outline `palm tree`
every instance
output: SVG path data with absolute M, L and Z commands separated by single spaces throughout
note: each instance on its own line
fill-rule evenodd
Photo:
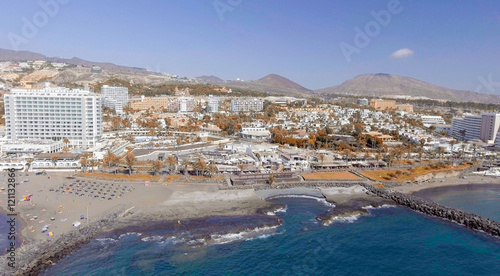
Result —
M 155 175 L 163 168 L 164 164 L 162 161 L 158 160 L 151 162 L 151 167 L 153 171 L 153 172 Z
M 34 160 L 34 158 L 27 158 L 26 160 L 28 167 L 31 167 L 31 165 Z
M 91 168 L 92 172 L 94 172 L 94 168 L 99 165 L 99 161 L 96 159 L 94 158 L 92 158 L 89 160 L 89 164 Z
M 201 172 L 203 176 L 207 168 L 207 164 L 206 163 L 200 156 L 195 164 L 194 162 L 194 165 L 195 169 L 196 168 L 197 174 L 198 176 L 200 172 Z
M 462 156 L 466 157 L 465 156 L 465 152 L 464 154 L 467 145 L 464 143 L 462 143 L 461 146 Z
M 59 158 L 55 155 L 54 154 L 51 158 L 52 162 L 54 166 L 55 167 L 56 167 L 58 159 Z
M 169 172 L 171 175 L 172 171 L 175 171 L 178 163 L 177 159 L 173 156 L 172 155 L 168 157 L 167 161 L 166 161 L 169 167 Z
M 421 145 L 418 149 L 418 151 L 419 161 L 422 162 L 423 151 L 423 147 Z
M 464 129 L 462 130 L 459 131 L 459 132 L 462 138 L 462 141 L 466 140 L 465 139 L 466 134 L 466 130 Z
M 183 167 L 183 171 L 186 176 L 187 174 L 188 166 L 191 164 L 188 158 L 185 158 L 181 159 L 181 166 Z
M 211 177 L 218 173 L 218 169 L 216 164 L 215 164 L 213 160 L 209 165 L 208 168 L 209 174 L 210 172 L 210 177 Z
M 271 174 L 268 181 L 269 181 L 269 184 L 272 185 L 274 184 L 276 179 L 274 175 L 275 174 Z
M 346 161 L 346 167 L 350 166 L 349 165 L 349 158 L 351 154 L 351 150 L 347 148 L 347 150 L 346 148 L 343 152 L 344 157 Z
M 240 173 L 242 173 L 244 169 L 244 168 L 247 166 L 243 164 L 239 164 L 236 166 L 240 169 Z
M 131 152 L 133 151 L 128 151 L 125 156 L 125 163 L 127 167 L 129 170 L 129 176 L 132 172 L 134 164 L 135 166 L 136 160 L 135 155 Z
M 321 152 L 318 156 L 318 161 L 322 162 L 321 163 L 322 168 L 325 160 L 325 155 L 322 153 Z
M 103 165 L 107 167 L 111 167 L 114 166 L 117 160 L 117 157 L 111 152 L 107 152 L 109 153 L 105 155 L 103 159 Z
M 437 152 L 439 156 L 439 160 L 441 161 L 445 151 L 443 147 L 438 147 L 437 150 Z
M 63 141 L 67 148 L 69 148 L 68 144 L 70 143 L 69 139 L 65 138 L 64 137 Z
M 82 154 L 81 157 L 80 163 L 81 163 L 83 169 L 86 170 L 87 167 L 89 163 L 89 158 L 93 155 L 87 152 L 86 152 Z

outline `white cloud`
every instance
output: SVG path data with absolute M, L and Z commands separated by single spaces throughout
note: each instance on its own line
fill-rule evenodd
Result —
M 414 53 L 415 52 L 410 49 L 406 48 L 401 48 L 403 49 L 400 49 L 391 54 L 391 58 L 397 59 L 401 59 L 409 57 L 413 55 Z

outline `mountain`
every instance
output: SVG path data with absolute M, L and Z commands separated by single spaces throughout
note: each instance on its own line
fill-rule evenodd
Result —
M 204 75 L 195 78 L 200 79 L 206 81 L 207 83 L 214 84 L 218 84 L 226 82 L 222 79 L 218 77 L 212 75 L 208 76 Z
M 15 51 L 11 50 L 3 49 L 0 48 L 0 61 L 14 61 L 35 60 L 45 60 L 47 57 L 41 54 L 28 51 Z
M 304 96 L 304 94 L 310 94 L 312 91 L 286 78 L 276 74 L 270 74 L 266 76 L 257 80 L 251 81 L 231 81 L 226 84 L 227 87 L 230 87 L 248 89 L 258 91 L 267 92 L 275 94 L 279 94 L 299 96 Z
M 500 96 L 494 95 L 484 94 L 468 91 L 456 90 L 442 87 L 409 77 L 379 73 L 377 74 L 366 74 L 360 75 L 339 85 L 314 91 L 315 94 L 319 94 L 326 95 L 330 94 L 343 95 L 353 95 L 379 97 L 386 96 L 405 95 L 415 97 L 424 97 L 439 100 L 446 100 L 464 102 L 468 101 L 473 102 L 492 103 L 496 103 L 500 102 Z
M 94 62 L 75 57 L 69 59 L 57 57 L 48 57 L 42 54 L 32 52 L 28 51 L 16 51 L 5 49 L 0 49 L 0 61 L 15 61 L 38 60 L 42 60 L 50 62 L 59 62 L 72 64 L 80 66 L 89 67 L 93 66 L 93 65 L 102 67 L 105 70 L 121 72 L 138 73 L 145 73 L 152 74 L 145 69 L 134 67 L 130 67 L 118 65 L 112 63 L 104 62 Z

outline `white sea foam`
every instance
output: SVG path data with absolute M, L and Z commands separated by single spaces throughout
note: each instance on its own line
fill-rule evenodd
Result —
M 286 231 L 284 229 L 283 231 L 272 233 L 262 234 L 255 237 L 248 238 L 244 241 L 248 241 L 256 239 L 264 239 L 274 236 L 282 234 Z
M 276 234 L 274 233 L 267 233 L 279 227 L 279 225 L 274 226 L 249 229 L 236 233 L 229 233 L 220 235 L 218 234 L 212 234 L 211 237 L 212 241 L 209 244 L 224 244 L 229 243 L 240 240 L 248 240 L 256 238 L 263 235 Z
M 276 213 L 282 212 L 285 213 L 287 211 L 288 207 L 289 206 L 285 206 L 285 207 L 277 209 L 275 212 Z
M 287 195 L 286 194 L 282 195 L 278 195 L 271 197 L 272 199 L 279 198 L 300 198 L 313 199 L 318 201 L 330 207 L 335 207 L 335 205 L 327 201 L 326 199 L 314 196 L 306 195 L 295 195 L 291 194 Z
M 323 223 L 326 226 L 328 226 L 335 222 L 346 223 L 352 223 L 356 221 L 362 215 L 360 214 L 354 214 L 356 215 L 346 216 L 335 216 L 328 220 Z
M 188 245 L 192 245 L 205 244 L 205 239 L 193 239 L 195 240 L 191 240 L 186 243 Z
M 368 210 L 380 209 L 391 208 L 396 207 L 396 205 L 386 204 L 382 205 L 377 207 L 369 206 L 362 207 L 363 209 Z
M 141 239 L 141 241 L 148 242 L 150 241 L 155 242 L 160 242 L 164 240 L 164 237 L 158 236 L 148 236 L 150 237 L 145 237 Z
M 118 240 L 111 238 L 99 238 L 95 240 L 97 241 L 102 245 L 113 243 L 117 242 Z
M 130 232 L 128 233 L 122 234 L 118 237 L 121 238 L 122 238 L 126 236 L 133 235 L 138 236 L 142 236 L 142 234 L 140 233 L 134 232 Z
M 266 214 L 272 216 L 278 215 L 276 214 L 279 213 L 285 213 L 287 210 L 287 206 L 285 206 L 285 207 L 277 209 L 277 210 L 271 212 L 267 212 Z

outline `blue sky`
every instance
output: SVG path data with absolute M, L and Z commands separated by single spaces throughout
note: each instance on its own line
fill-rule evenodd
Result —
M 409 76 L 439 85 L 455 89 L 476 90 L 481 83 L 480 78 L 500 81 L 500 1 L 492 0 L 449 1 L 373 0 L 358 1 L 236 0 L 175 1 L 167 0 L 133 1 L 56 0 L 18 1 L 0 0 L 0 48 L 13 49 L 12 37 L 24 38 L 17 45 L 18 49 L 39 52 L 48 56 L 77 57 L 93 61 L 107 61 L 122 65 L 135 66 L 183 76 L 215 75 L 225 79 L 257 79 L 271 73 L 276 73 L 291 79 L 308 88 L 315 89 L 336 85 L 359 74 L 379 72 Z M 356 27 L 366 34 L 365 27 L 378 24 L 379 30 L 369 36 L 370 41 L 361 48 L 355 45 Z M 59 10 L 44 20 L 40 3 L 58 1 Z M 33 23 L 38 14 L 38 29 L 27 37 L 23 34 L 24 18 Z M 376 22 L 372 12 L 386 11 L 392 16 L 385 27 Z M 351 54 L 349 63 L 339 46 L 343 43 L 356 47 L 357 51 Z M 494 89 L 483 86 L 479 91 L 500 93 L 500 84 Z M 399 13 L 393 13 L 387 6 L 396 3 Z M 396 57 L 390 55 L 401 49 L 405 49 Z M 226 10 L 217 12 L 216 6 Z

